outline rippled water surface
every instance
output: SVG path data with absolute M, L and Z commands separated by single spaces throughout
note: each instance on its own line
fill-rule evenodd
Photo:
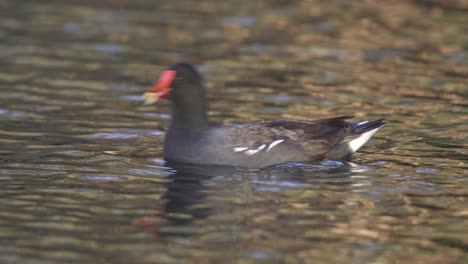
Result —
M 464 1 L 188 1 L 111 0 L 99 1 L 32 1 L 1 0 L 0 5 L 0 220 L 0 263 L 468 263 L 468 3 Z M 145 107 L 140 99 L 164 68 L 180 60 L 195 63 L 205 76 L 210 102 L 210 118 L 215 123 L 281 119 L 314 119 L 353 114 L 359 120 L 384 117 L 388 124 L 347 163 L 327 161 L 310 164 L 290 164 L 259 170 L 167 164 L 162 157 L 162 142 L 171 115 L 168 101 Z

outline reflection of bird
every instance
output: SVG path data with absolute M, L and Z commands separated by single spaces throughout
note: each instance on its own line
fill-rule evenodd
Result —
M 153 103 L 160 99 L 167 98 L 172 101 L 173 109 L 172 120 L 164 142 L 164 157 L 168 160 L 197 164 L 231 165 L 245 167 L 262 167 L 291 162 L 304 162 L 325 159 L 337 160 L 349 156 L 367 142 L 373 134 L 385 124 L 383 119 L 358 123 L 344 121 L 351 116 L 338 117 L 308 122 L 296 121 L 268 121 L 256 123 L 240 124 L 213 127 L 208 125 L 207 108 L 205 97 L 205 92 L 200 75 L 193 66 L 183 63 L 178 63 L 163 71 L 159 80 L 151 90 L 144 95 L 147 104 Z
M 170 181 L 164 185 L 166 185 L 167 190 L 163 198 L 166 200 L 165 211 L 165 218 L 175 225 L 190 225 L 194 220 L 207 217 L 211 214 L 211 209 L 200 205 L 204 203 L 207 195 L 203 192 L 207 190 L 204 182 L 212 178 L 210 175 L 202 172 L 198 172 L 195 170 L 184 169 L 182 164 L 179 168 L 175 163 L 168 163 L 167 165 L 176 169 L 177 173 L 169 177 Z

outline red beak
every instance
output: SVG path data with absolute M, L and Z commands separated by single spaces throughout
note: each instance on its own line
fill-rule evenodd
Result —
M 164 98 L 168 96 L 170 91 L 170 86 L 176 74 L 176 71 L 172 70 L 164 70 L 161 74 L 159 79 L 157 83 L 148 91 L 150 92 L 159 93 L 163 93 L 164 91 L 164 96 L 159 96 L 160 99 Z
M 174 70 L 164 70 L 161 74 L 159 79 L 157 83 L 146 93 L 144 94 L 145 104 L 151 104 L 161 99 L 168 97 L 170 93 L 171 88 L 170 86 L 176 75 L 176 71 Z

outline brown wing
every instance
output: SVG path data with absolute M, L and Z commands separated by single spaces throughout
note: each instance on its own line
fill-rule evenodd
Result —
M 347 116 L 309 122 L 295 121 L 269 121 L 253 124 L 247 124 L 227 126 L 222 129 L 225 136 L 227 136 L 228 148 L 253 152 L 258 149 L 256 157 L 263 156 L 260 154 L 268 152 L 268 156 L 288 157 L 292 159 L 297 159 L 300 157 L 307 160 L 313 160 L 322 158 L 325 153 L 338 142 L 342 139 L 349 129 L 350 125 L 343 120 L 351 118 Z M 275 148 L 270 148 L 273 144 Z
M 265 126 L 271 129 L 276 130 L 281 134 L 292 135 L 288 138 L 303 146 L 302 147 L 309 157 L 319 157 L 323 155 L 346 136 L 352 130 L 352 125 L 344 120 L 351 118 L 351 116 L 344 116 L 342 117 L 338 117 L 327 119 L 318 120 L 310 122 L 294 121 L 276 121 L 264 122 Z

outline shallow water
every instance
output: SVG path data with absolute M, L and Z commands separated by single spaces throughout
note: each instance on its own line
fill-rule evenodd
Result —
M 2 0 L 0 6 L 0 254 L 1 263 L 468 263 L 468 150 L 468 5 L 462 1 L 327 1 L 296 1 L 294 5 L 287 1 L 160 1 L 24 1 Z M 310 164 L 290 164 L 259 170 L 167 164 L 163 161 L 161 144 L 170 118 L 168 102 L 152 106 L 141 105 L 141 95 L 157 78 L 159 71 L 178 61 L 194 62 L 204 74 L 210 100 L 210 117 L 214 123 L 280 119 L 316 119 L 342 115 L 354 115 L 360 120 L 384 117 L 388 123 L 354 157 L 352 163 L 327 161 Z

